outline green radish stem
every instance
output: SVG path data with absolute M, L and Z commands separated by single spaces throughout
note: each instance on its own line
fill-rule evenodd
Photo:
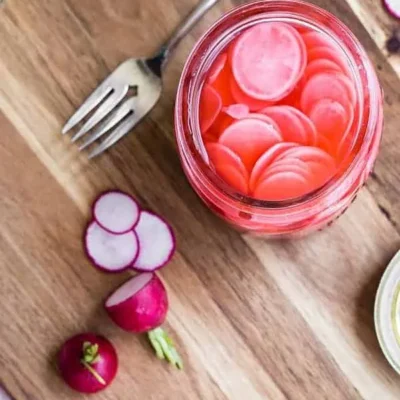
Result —
M 98 352 L 99 348 L 98 344 L 93 344 L 89 342 L 84 342 L 83 345 L 81 362 L 84 366 L 94 377 L 101 385 L 107 385 L 105 381 L 101 376 L 92 366 L 92 365 L 96 364 L 99 360 L 99 354 Z
M 159 359 L 165 359 L 172 364 L 177 368 L 181 370 L 183 369 L 183 362 L 176 349 L 171 338 L 168 335 L 165 330 L 159 327 L 147 333 L 150 342 L 152 346 L 155 351 L 156 355 Z

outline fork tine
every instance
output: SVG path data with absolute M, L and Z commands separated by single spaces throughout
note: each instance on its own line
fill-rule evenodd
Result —
M 94 142 L 116 125 L 132 111 L 133 111 L 136 98 L 132 97 L 127 100 L 121 105 L 102 123 L 98 129 L 94 132 L 79 146 L 79 150 L 83 150 Z
M 62 130 L 62 134 L 67 133 L 71 129 L 78 123 L 91 111 L 112 91 L 112 87 L 109 84 L 109 80 L 107 77 L 93 92 L 83 103 L 69 119 L 64 126 Z
M 141 112 L 135 113 L 126 119 L 123 123 L 110 133 L 108 137 L 98 146 L 91 152 L 89 154 L 89 159 L 96 157 L 102 153 L 118 141 L 133 129 L 141 120 L 146 114 L 146 112 Z
M 74 142 L 81 138 L 85 134 L 90 130 L 102 120 L 116 107 L 127 93 L 129 88 L 128 85 L 117 88 L 115 88 L 113 94 L 104 101 L 90 118 L 86 122 L 78 132 L 72 137 L 71 141 Z

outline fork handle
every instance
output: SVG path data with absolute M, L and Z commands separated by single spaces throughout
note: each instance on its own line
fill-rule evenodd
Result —
M 178 27 L 172 35 L 164 44 L 160 49 L 158 53 L 152 60 L 155 61 L 157 60 L 160 65 L 160 70 L 164 68 L 167 63 L 169 59 L 170 54 L 173 52 L 180 42 L 209 9 L 210 9 L 220 0 L 201 0 L 199 3 L 184 20 Z

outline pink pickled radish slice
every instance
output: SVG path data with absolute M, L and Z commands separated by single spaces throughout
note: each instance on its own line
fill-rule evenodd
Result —
M 333 143 L 326 137 L 322 135 L 318 135 L 318 138 L 317 147 L 321 148 L 321 149 L 329 154 L 335 154 L 336 145 Z
M 299 81 L 296 86 L 287 96 L 280 100 L 277 104 L 280 105 L 287 105 L 292 106 L 297 108 L 300 107 L 300 100 L 303 89 L 305 84 L 304 75 L 303 76 Z
M 253 195 L 256 199 L 271 201 L 279 201 L 293 199 L 304 195 L 310 191 L 310 187 L 305 178 L 296 172 L 280 172 L 260 182 L 256 188 Z
M 307 164 L 310 169 L 312 176 L 312 180 L 311 180 L 314 186 L 314 190 L 322 186 L 330 180 L 333 176 L 335 172 L 335 169 L 331 167 L 316 161 L 311 161 L 307 163 Z
M 226 64 L 228 58 L 227 53 L 222 53 L 217 57 L 208 74 L 207 81 L 207 83 L 212 84 L 217 80 L 220 74 L 223 70 Z
M 276 159 L 279 160 L 285 158 L 297 158 L 307 163 L 312 161 L 321 163 L 325 165 L 330 168 L 335 168 L 336 163 L 334 159 L 328 154 L 319 148 L 315 147 L 305 146 L 300 146 L 295 148 L 287 150 Z
M 218 75 L 218 76 L 211 86 L 217 91 L 221 98 L 222 103 L 225 107 L 236 102 L 232 96 L 230 86 L 230 82 L 232 78 L 232 73 L 227 62 L 225 66 L 222 70 Z
M 280 160 L 272 164 L 262 175 L 259 180 L 260 182 L 263 181 L 269 177 L 281 172 L 295 172 L 297 173 L 307 180 L 311 178 L 311 171 L 307 164 L 301 160 L 295 159 L 283 159 L 285 160 Z
M 255 119 L 247 119 L 247 118 L 235 122 L 226 129 L 222 134 L 219 140 L 220 143 L 228 147 L 240 157 L 248 171 L 250 171 L 259 157 L 269 148 L 273 145 L 282 141 L 282 137 L 273 127 L 273 126 L 261 120 Z
M 218 139 L 228 126 L 229 126 L 236 120 L 224 112 L 221 112 L 218 116 L 217 118 L 209 129 L 206 133 L 209 134 Z M 203 136 L 204 138 L 204 134 L 203 132 Z
M 307 49 L 310 50 L 316 47 L 330 47 L 334 49 L 336 51 L 338 51 L 337 46 L 331 39 L 325 36 L 325 35 L 315 31 L 311 31 L 301 35 Z
M 154 271 L 162 267 L 168 263 L 174 254 L 176 247 L 176 243 L 175 236 L 171 227 L 163 218 L 156 214 L 148 211 L 141 211 L 139 221 L 135 229 L 139 242 L 139 253 L 137 258 L 132 265 L 132 268 L 138 271 Z
M 317 131 L 315 126 L 308 116 L 296 108 L 287 106 L 297 117 L 302 124 L 308 138 L 307 143 L 309 145 L 314 147 L 317 142 Z
M 282 154 L 287 150 L 299 146 L 295 143 L 289 143 L 280 143 L 276 144 L 266 151 L 257 161 L 253 168 L 251 173 L 249 185 L 250 191 L 254 191 L 254 190 L 260 179 L 262 175 L 276 158 Z
M 235 169 L 242 174 L 246 181 L 248 180 L 248 173 L 243 163 L 238 155 L 229 148 L 219 143 L 211 143 L 205 146 L 211 163 L 215 166 L 220 165 L 227 166 L 225 165 L 231 166 Z
M 350 105 L 355 106 L 357 100 L 357 96 L 356 89 L 353 83 L 348 77 L 341 73 L 331 73 L 331 75 L 334 75 L 337 80 L 341 82 L 346 89 L 350 100 Z
M 269 23 L 260 23 L 248 29 L 235 42 L 231 56 L 232 71 L 236 81 L 241 90 L 251 97 L 262 100 L 273 101 L 279 100 L 288 94 L 295 86 L 300 77 L 306 61 L 304 50 L 301 44 L 301 38 L 297 31 L 285 23 L 267 22 Z
M 277 123 L 270 117 L 264 114 L 260 113 L 250 113 L 248 116 L 248 118 L 257 119 L 264 121 L 273 126 L 276 131 L 281 134 L 280 128 L 279 127 Z
M 139 219 L 140 210 L 136 201 L 130 196 L 119 191 L 110 191 L 100 195 L 93 205 L 93 211 L 94 217 L 98 224 L 104 229 L 112 233 L 117 234 L 125 233 L 133 229 Z
M 138 239 L 134 231 L 122 234 L 114 234 L 107 231 L 100 226 L 96 221 L 92 221 L 88 226 L 85 235 L 85 249 L 89 258 L 96 267 L 108 272 L 119 272 L 130 267 L 137 257 L 139 252 L 139 246 Z
M 230 87 L 232 95 L 236 102 L 245 104 L 249 107 L 250 111 L 257 111 L 274 103 L 269 101 L 261 100 L 251 97 L 243 91 L 238 85 L 235 80 L 233 75 L 230 82 Z
M 349 116 L 345 108 L 338 102 L 328 99 L 322 99 L 314 104 L 310 112 L 310 118 L 316 126 L 318 133 L 328 137 L 326 138 L 339 139 L 344 135 L 345 135 L 353 117 Z
M 216 90 L 210 85 L 206 84 L 202 90 L 200 101 L 200 127 L 202 132 L 206 132 L 211 126 L 218 116 L 222 108 L 222 101 L 220 96 Z
M 216 164 L 215 167 L 217 174 L 227 183 L 242 194 L 246 195 L 248 192 L 248 182 L 243 174 L 231 164 Z
M 306 84 L 301 97 L 301 108 L 307 115 L 315 103 L 323 99 L 329 98 L 343 105 L 347 104 L 351 101 L 347 86 L 345 85 L 343 80 L 337 78 L 337 74 L 327 73 L 322 73 L 312 77 Z
M 203 134 L 202 135 L 203 142 L 206 144 L 211 143 L 216 143 L 218 141 L 218 137 L 213 134 L 213 133 L 209 131 Z
M 308 62 L 310 63 L 315 60 L 320 59 L 326 59 L 331 61 L 336 64 L 340 67 L 342 71 L 348 75 L 350 75 L 349 67 L 347 63 L 345 58 L 339 52 L 329 47 L 316 47 L 308 52 Z
M 296 115 L 297 114 L 293 113 L 291 107 L 279 106 L 274 106 L 268 107 L 259 112 L 273 119 L 279 127 L 281 133 L 284 141 L 288 142 L 292 142 L 302 144 L 308 144 L 308 137 L 304 127 L 302 123 Z
M 341 68 L 335 63 L 329 60 L 325 59 L 318 59 L 309 63 L 306 68 L 305 71 L 304 75 L 305 79 L 308 79 L 317 74 L 325 72 L 342 72 Z
M 385 7 L 390 14 L 394 17 L 398 19 L 400 19 L 400 4 L 399 0 L 383 0 Z
M 248 106 L 245 104 L 233 104 L 229 106 L 228 106 L 223 109 L 223 111 L 231 117 L 235 119 L 242 119 L 247 117 L 250 111 Z

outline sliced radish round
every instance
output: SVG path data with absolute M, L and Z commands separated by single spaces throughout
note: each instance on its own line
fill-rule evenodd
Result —
M 252 97 L 245 93 L 239 86 L 232 75 L 230 82 L 230 88 L 232 95 L 236 102 L 245 104 L 249 107 L 250 111 L 257 111 L 273 104 L 272 102 L 258 99 Z
M 315 60 L 320 59 L 326 59 L 331 61 L 336 64 L 341 68 L 342 72 L 346 74 L 346 75 L 350 75 L 349 67 L 344 56 L 337 51 L 329 47 L 316 47 L 308 52 L 308 62 L 310 63 Z
M 225 146 L 220 143 L 210 143 L 206 148 L 211 163 L 215 166 L 220 165 L 218 166 L 229 165 L 236 169 L 244 177 L 247 182 L 248 178 L 248 173 L 242 161 L 238 155 L 229 148 Z
M 224 108 L 223 109 L 223 113 L 224 112 L 234 119 L 242 119 L 247 117 L 250 111 L 248 106 L 245 104 L 233 104 Z
M 322 99 L 314 104 L 310 112 L 310 118 L 316 126 L 318 133 L 336 141 L 346 134 L 348 128 L 353 119 L 353 115 L 349 115 L 345 108 L 338 102 L 328 99 Z
M 138 256 L 132 265 L 132 268 L 139 271 L 154 271 L 166 265 L 172 257 L 176 248 L 176 243 L 175 236 L 171 227 L 163 218 L 156 214 L 148 211 L 141 211 L 139 221 L 135 228 L 135 231 L 138 237 L 140 250 Z
M 264 153 L 257 161 L 252 170 L 249 185 L 250 191 L 253 192 L 259 181 L 262 175 L 276 158 L 282 154 L 287 150 L 299 146 L 295 143 L 278 143 L 273 146 Z
M 219 93 L 223 106 L 227 106 L 232 104 L 236 102 L 232 95 L 230 87 L 230 82 L 232 78 L 232 72 L 227 62 L 224 67 L 220 72 L 211 86 Z
M 100 195 L 95 202 L 93 206 L 93 210 L 94 218 L 102 228 L 112 233 L 117 234 L 128 233 L 138 223 L 140 210 L 138 204 L 131 196 L 119 191 L 110 191 Z
M 223 70 L 226 64 L 228 58 L 227 53 L 221 53 L 216 59 L 210 70 L 208 74 L 207 81 L 209 84 L 213 84 L 218 78 L 220 74 Z
M 302 124 L 306 134 L 307 138 L 308 138 L 307 143 L 310 146 L 315 146 L 317 142 L 317 132 L 316 128 L 314 124 L 309 117 L 299 110 L 293 107 L 285 106 L 288 108 L 294 113 Z
M 254 25 L 238 37 L 233 48 L 231 57 L 232 71 L 236 81 L 243 92 L 256 99 L 271 101 L 279 100 L 288 94 L 295 86 L 301 76 L 306 60 L 299 33 L 288 24 L 273 22 L 267 22 Z
M 298 118 L 295 113 L 292 112 L 291 107 L 287 106 L 274 106 L 268 107 L 259 112 L 266 115 L 275 121 L 278 125 L 284 141 L 288 142 L 292 142 L 302 144 L 308 144 L 308 138 L 307 134 L 303 125 Z
M 342 70 L 339 65 L 330 60 L 326 59 L 316 59 L 308 64 L 305 70 L 304 76 L 306 80 L 317 74 L 325 72 L 342 72 Z
M 297 173 L 307 180 L 311 178 L 311 171 L 307 164 L 299 159 L 292 158 L 290 159 L 284 159 L 277 161 L 270 166 L 262 175 L 259 180 L 260 182 L 265 180 L 269 177 L 281 172 L 293 172 Z
M 273 145 L 282 141 L 280 133 L 276 131 L 272 125 L 261 120 L 247 118 L 235 122 L 226 129 L 222 134 L 219 140 L 219 142 L 229 148 L 240 157 L 248 171 L 250 171 L 259 157 L 269 148 Z
M 400 19 L 400 4 L 399 0 L 383 0 L 383 2 L 388 12 L 394 17 L 398 19 Z
M 316 47 L 328 47 L 332 48 L 336 51 L 338 51 L 337 46 L 330 38 L 321 33 L 315 31 L 311 31 L 301 35 L 307 49 L 310 50 Z
M 121 328 L 129 332 L 140 333 L 149 331 L 158 327 L 164 322 L 168 308 L 168 299 L 166 290 L 160 279 L 153 273 L 141 273 L 127 281 L 109 296 L 105 303 L 105 308 L 111 319 Z
M 220 112 L 222 108 L 222 101 L 220 96 L 218 92 L 210 85 L 206 84 L 203 88 L 201 93 L 200 104 L 200 112 L 199 116 L 200 120 L 200 127 L 202 132 L 206 132 L 210 128 Z
M 109 272 L 119 272 L 130 267 L 134 263 L 138 256 L 139 252 L 139 243 L 136 233 L 132 231 L 122 234 L 114 234 L 107 231 L 100 226 L 96 221 L 92 221 L 87 227 L 85 235 L 85 249 L 88 256 L 94 265 L 103 270 Z
M 216 164 L 215 167 L 217 174 L 227 183 L 233 188 L 245 196 L 248 192 L 248 181 L 244 175 L 234 166 L 230 164 Z
M 260 112 L 261 113 L 250 113 L 248 116 L 248 118 L 253 119 L 258 119 L 268 123 L 268 124 L 272 125 L 275 130 L 282 136 L 281 133 L 279 126 L 272 118 Z
M 278 160 L 285 158 L 297 158 L 303 161 L 308 163 L 312 161 L 321 163 L 325 165 L 330 168 L 335 168 L 336 164 L 332 156 L 328 154 L 321 149 L 316 147 L 304 146 L 300 146 L 295 148 L 289 149 L 280 155 L 277 159 Z
M 317 101 L 327 98 L 338 102 L 343 105 L 348 104 L 351 100 L 348 88 L 344 82 L 337 74 L 329 73 L 321 73 L 312 77 L 306 84 L 301 97 L 301 109 L 308 115 L 312 107 Z
M 280 201 L 287 200 L 299 197 L 309 192 L 310 192 L 310 187 L 305 178 L 301 175 L 295 172 L 280 172 L 260 182 L 257 186 L 254 193 L 254 197 L 261 200 L 274 201 Z

